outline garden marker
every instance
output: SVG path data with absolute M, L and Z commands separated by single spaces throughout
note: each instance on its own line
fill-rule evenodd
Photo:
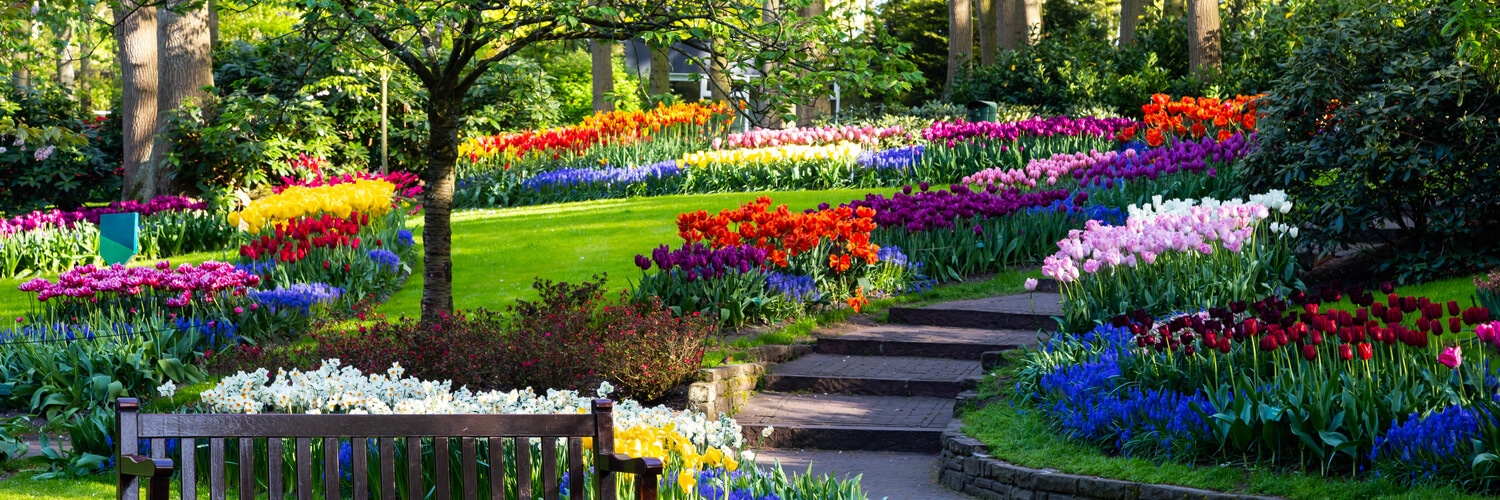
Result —
M 139 250 L 139 212 L 127 212 L 126 213 L 106 214 L 100 216 L 99 227 L 100 232 L 99 243 L 99 252 L 106 265 L 110 265 L 127 262 L 131 258 L 136 255 Z

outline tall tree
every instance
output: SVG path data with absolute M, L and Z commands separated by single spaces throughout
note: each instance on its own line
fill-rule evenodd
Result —
M 831 87 L 822 92 L 809 96 L 811 101 L 797 105 L 798 126 L 811 126 L 817 117 L 831 114 L 832 110 L 830 97 Z M 824 0 L 811 0 L 807 5 L 798 9 L 798 16 L 805 19 L 823 16 L 827 10 Z M 823 57 L 814 40 L 807 40 L 805 48 L 810 57 L 819 58 Z M 805 69 L 801 71 L 805 74 L 810 71 Z
M 972 0 L 948 0 L 949 10 L 949 23 L 948 68 L 944 94 L 949 94 L 960 72 L 966 72 L 968 63 L 974 55 L 973 46 L 973 29 Z
M 999 22 L 1000 18 L 996 10 L 997 4 L 1001 3 L 1001 0 L 978 0 L 978 23 L 980 46 L 980 62 L 984 65 L 993 64 L 997 53 L 999 34 Z
M 590 40 L 592 95 L 593 109 L 597 111 L 614 111 L 614 103 L 607 98 L 613 91 L 614 76 L 613 69 L 613 48 L 615 44 L 606 40 Z
M 154 169 L 150 162 L 157 125 L 157 83 L 158 79 L 157 56 L 157 21 L 156 8 L 135 0 L 123 0 L 115 10 L 115 36 L 122 91 L 120 117 L 122 128 L 122 165 L 124 176 L 122 199 L 146 200 L 155 195 Z
M 187 0 L 167 0 L 157 11 L 158 72 L 157 117 L 158 132 L 156 142 L 151 151 L 151 161 L 157 194 L 169 194 L 179 192 L 184 189 L 175 180 L 175 168 L 165 160 L 171 146 L 161 131 L 170 116 L 186 104 L 202 105 L 207 95 L 203 88 L 213 85 L 210 38 L 208 26 L 208 10 L 206 2 Z
M 70 20 L 64 19 L 56 33 L 58 48 L 56 63 L 56 72 L 57 84 L 66 89 L 72 89 L 76 82 L 75 57 L 76 46 L 74 23 Z
M 1220 68 L 1222 58 L 1220 40 L 1220 20 L 1218 0 L 1188 0 L 1186 21 L 1188 36 L 1189 66 L 1193 72 L 1200 73 L 1211 68 Z
M 1031 43 L 1032 37 L 1039 33 L 1041 26 L 1041 0 L 999 0 L 997 14 L 1000 18 L 999 26 L 1000 32 L 999 46 L 1004 49 L 1015 50 Z
M 650 61 L 648 79 L 648 96 L 657 96 L 671 93 L 670 78 L 670 45 L 662 44 L 648 44 Z
M 1133 45 L 1136 31 L 1141 21 L 1141 18 L 1144 13 L 1144 7 L 1146 0 L 1120 0 L 1119 43 L 1120 46 L 1126 46 Z

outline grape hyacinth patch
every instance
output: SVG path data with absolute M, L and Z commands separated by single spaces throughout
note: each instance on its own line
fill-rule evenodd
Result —
M 855 162 L 862 167 L 880 170 L 898 170 L 908 172 L 913 172 L 915 168 L 920 162 L 921 156 L 924 151 L 924 146 L 920 145 L 898 147 L 877 152 L 869 151 L 861 152 Z
M 795 302 L 816 302 L 822 300 L 822 293 L 817 290 L 814 278 L 807 276 L 788 274 L 773 271 L 767 274 L 767 286 L 769 290 L 784 296 Z
M 253 291 L 249 293 L 250 298 L 258 304 L 269 307 L 273 312 L 282 309 L 291 309 L 307 314 L 311 306 L 319 304 L 328 304 L 338 300 L 343 293 L 343 289 L 323 283 L 298 283 L 266 291 Z
M 567 168 L 540 173 L 522 182 L 524 188 L 537 191 L 547 188 L 568 188 L 578 186 L 602 186 L 606 187 L 633 184 L 676 176 L 681 172 L 675 160 L 668 160 L 641 167 L 612 167 L 599 169 L 587 168 Z
M 401 264 L 400 257 L 388 250 L 380 248 L 372 250 L 367 253 L 368 257 L 377 264 L 381 266 L 388 267 L 393 271 L 398 270 Z

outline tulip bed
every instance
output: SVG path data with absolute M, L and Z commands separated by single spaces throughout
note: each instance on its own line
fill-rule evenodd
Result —
M 227 245 L 231 238 L 233 229 L 204 202 L 180 197 L 162 196 L 143 203 L 133 201 L 112 203 L 107 206 L 86 208 L 70 211 L 53 210 L 32 212 L 0 220 L 0 278 L 20 277 L 66 270 L 82 264 L 96 262 L 99 245 L 99 217 L 106 214 L 135 212 L 140 214 L 140 256 L 147 258 L 160 258 L 207 250 L 217 250 Z

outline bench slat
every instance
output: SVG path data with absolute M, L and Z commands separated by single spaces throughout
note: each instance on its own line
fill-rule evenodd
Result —
M 516 437 L 515 442 L 516 480 L 517 484 L 518 498 L 531 499 L 532 497 L 531 463 L 529 438 L 525 437 Z
M 542 467 L 543 490 L 542 497 L 548 500 L 557 500 L 560 496 L 557 461 L 557 437 L 543 437 L 541 441 Z
M 568 451 L 569 491 L 571 500 L 584 500 L 584 479 L 586 476 L 586 472 L 583 466 L 583 459 L 582 454 L 583 442 L 581 438 L 574 437 L 569 439 L 567 447 Z
M 491 488 L 491 499 L 505 499 L 505 475 L 503 445 L 503 439 L 496 437 L 487 437 L 488 447 L 488 453 Z
M 181 452 L 181 500 L 196 500 L 196 438 L 182 438 L 179 445 Z
M 250 438 L 240 438 L 238 442 L 239 480 L 239 500 L 254 500 L 256 482 L 254 472 L 254 440 Z
M 332 415 L 298 414 L 139 414 L 139 436 L 146 438 L 172 438 L 213 436 L 233 438 L 244 437 L 352 437 L 350 433 L 360 433 L 368 437 L 407 437 L 411 436 L 486 437 L 492 436 L 545 435 L 568 437 L 594 436 L 594 416 L 587 414 L 543 415 L 505 415 L 503 419 L 490 415 Z
M 445 437 L 434 437 L 433 442 L 435 464 L 433 476 L 435 485 L 433 499 L 438 500 L 451 500 L 451 491 L 449 487 L 449 439 Z
M 299 500 L 312 500 L 313 480 L 312 481 L 310 439 L 308 438 L 296 438 L 296 457 L 297 481 L 295 485 L 297 496 Z
M 594 400 L 591 410 L 596 415 L 594 445 L 596 457 L 615 452 L 613 436 L 613 421 L 612 402 L 605 400 Z M 617 477 L 613 471 L 606 471 L 599 465 L 597 457 L 595 466 L 598 477 L 598 498 L 617 499 Z
M 395 462 L 395 446 L 393 438 L 386 437 L 379 440 L 379 454 L 380 466 L 379 475 L 382 500 L 397 500 Z
M 226 496 L 225 476 L 226 472 L 224 438 L 214 437 L 210 440 L 210 458 L 209 462 L 210 488 L 210 500 L 225 500 Z
M 324 499 L 329 500 L 340 500 L 340 468 L 339 453 L 340 443 L 338 438 L 327 437 L 323 438 L 323 461 Z
M 354 499 L 365 500 L 369 498 L 368 489 L 368 468 L 366 455 L 369 444 L 366 438 L 351 438 L 351 473 L 353 480 Z
M 283 438 L 267 438 L 268 460 L 268 496 L 270 499 L 279 500 L 284 497 L 283 477 Z
M 461 461 L 462 495 L 463 500 L 478 500 L 478 477 L 476 464 L 477 458 L 475 438 L 471 437 L 462 437 L 461 442 Z
M 422 470 L 423 466 L 422 453 L 421 438 L 415 437 L 406 438 L 407 451 L 408 499 L 418 499 L 425 498 L 425 487 L 423 483 Z

